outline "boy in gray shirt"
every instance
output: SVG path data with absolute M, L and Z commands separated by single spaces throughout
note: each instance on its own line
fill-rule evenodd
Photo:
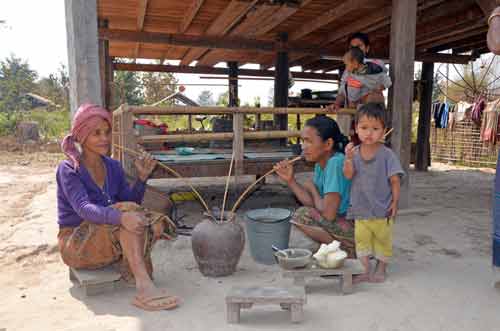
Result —
M 362 144 L 356 147 L 350 143 L 346 148 L 343 173 L 347 179 L 353 179 L 351 188 L 349 217 L 355 220 L 355 237 L 356 253 L 365 268 L 365 273 L 356 277 L 355 282 L 367 281 L 376 282 L 384 282 L 387 262 L 392 255 L 392 229 L 394 218 L 397 213 L 400 191 L 400 181 L 404 172 L 396 155 L 381 142 L 385 132 L 385 112 L 383 104 L 370 103 L 360 106 L 356 115 L 356 131 Z M 369 256 L 374 256 L 378 262 L 374 274 L 370 276 L 369 261 Z

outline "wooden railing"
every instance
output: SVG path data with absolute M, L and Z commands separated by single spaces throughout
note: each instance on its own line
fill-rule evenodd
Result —
M 194 142 L 218 140 L 233 140 L 232 146 L 235 162 L 234 175 L 243 175 L 244 139 L 260 140 L 296 137 L 300 136 L 300 131 L 292 130 L 253 131 L 253 132 L 244 131 L 243 119 L 245 114 L 325 114 L 325 108 L 282 108 L 264 107 L 260 108 L 254 107 L 156 107 L 146 106 L 142 107 L 136 106 L 123 105 L 113 112 L 113 145 L 119 145 L 130 149 L 137 150 L 137 144 L 172 142 Z M 133 127 L 135 117 L 139 115 L 196 115 L 194 114 L 213 115 L 231 114 L 233 119 L 233 132 L 194 133 L 190 134 L 174 134 L 137 136 Z M 133 173 L 133 158 L 129 156 L 121 149 L 114 146 L 112 152 L 114 157 L 122 162 L 123 166 L 127 173 Z M 355 114 L 356 109 L 340 109 L 338 114 Z

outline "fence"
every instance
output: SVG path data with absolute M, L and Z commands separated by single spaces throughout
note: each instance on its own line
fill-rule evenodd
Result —
M 480 128 L 475 125 L 470 119 L 455 123 L 453 128 L 442 129 L 433 127 L 431 130 L 431 153 L 432 161 L 453 163 L 454 164 L 475 167 L 495 167 L 498 155 L 498 146 L 481 141 L 480 136 Z

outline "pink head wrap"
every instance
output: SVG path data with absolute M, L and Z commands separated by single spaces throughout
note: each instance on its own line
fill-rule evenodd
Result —
M 79 166 L 79 163 L 81 155 L 76 146 L 75 143 L 83 144 L 87 138 L 97 126 L 101 120 L 107 121 L 111 129 L 112 126 L 112 122 L 110 113 L 100 106 L 92 104 L 82 104 L 78 109 L 73 119 L 71 132 L 63 140 L 61 146 L 64 153 L 73 163 L 76 170 Z

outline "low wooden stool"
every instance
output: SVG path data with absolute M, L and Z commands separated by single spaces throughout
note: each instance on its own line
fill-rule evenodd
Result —
M 91 296 L 114 290 L 119 282 L 121 278 L 121 274 L 117 271 L 111 266 L 103 268 L 94 270 L 79 269 L 69 268 L 69 276 L 70 280 L 75 282 L 83 288 L 85 296 Z
M 269 287 L 233 287 L 226 297 L 227 313 L 227 319 L 228 323 L 239 323 L 240 319 L 240 308 L 251 308 L 255 304 L 279 304 L 283 308 L 291 311 L 291 322 L 296 323 L 303 321 L 303 306 L 306 302 L 306 296 L 304 288 L 296 287 L 287 288 Z
M 313 263 L 304 268 L 291 270 L 282 269 L 282 276 L 285 278 L 294 278 L 294 285 L 304 287 L 304 289 L 306 284 L 305 279 L 309 277 L 335 276 L 340 277 L 342 292 L 344 294 L 353 293 L 352 283 L 353 275 L 356 275 L 364 273 L 364 269 L 360 261 L 356 259 L 346 259 L 342 268 L 334 269 L 324 269 Z

